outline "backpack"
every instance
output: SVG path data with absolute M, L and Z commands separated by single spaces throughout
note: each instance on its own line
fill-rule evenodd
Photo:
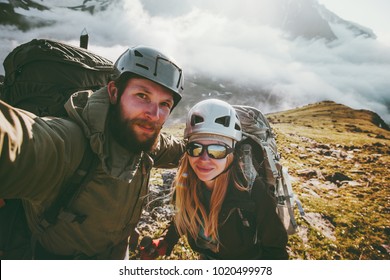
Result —
M 4 60 L 5 77 L 0 80 L 0 99 L 15 107 L 23 109 L 42 117 L 47 116 L 66 117 L 67 114 L 63 106 L 72 93 L 81 90 L 95 90 L 107 85 L 114 68 L 112 62 L 87 50 L 51 40 L 35 39 L 15 48 Z M 34 257 L 34 239 L 28 227 L 21 199 L 0 199 L 0 255 L 0 259 L 25 259 Z M 67 219 L 75 222 L 82 223 L 86 217 L 68 212 L 66 208 L 77 195 L 81 189 L 90 179 L 98 163 L 97 155 L 92 152 L 88 143 L 87 145 L 82 160 L 74 174 L 65 184 L 64 190 L 43 214 L 40 225 L 44 229 L 56 223 L 58 219 Z
M 241 122 L 243 134 L 243 138 L 238 145 L 239 163 L 244 176 L 248 183 L 249 193 L 257 176 L 262 177 L 276 197 L 277 202 L 277 206 L 276 210 L 288 234 L 295 234 L 298 226 L 295 218 L 294 207 L 297 205 L 301 216 L 305 215 L 300 201 L 293 192 L 288 169 L 280 163 L 281 157 L 277 150 L 276 139 L 271 127 L 266 117 L 257 108 L 241 105 L 233 105 Z
M 35 39 L 17 47 L 7 55 L 3 63 L 5 74 L 0 96 L 2 100 L 11 105 L 31 112 L 38 116 L 67 116 L 66 112 L 63 106 L 72 93 L 81 90 L 96 90 L 106 85 L 109 80 L 114 69 L 113 63 L 105 58 L 92 53 L 85 49 L 76 47 L 52 40 L 42 39 Z

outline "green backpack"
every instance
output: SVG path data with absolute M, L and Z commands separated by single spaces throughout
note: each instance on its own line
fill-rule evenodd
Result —
M 105 86 L 108 82 L 114 69 L 112 62 L 87 50 L 55 41 L 43 39 L 36 39 L 15 48 L 4 60 L 5 77 L 0 80 L 0 99 L 15 107 L 23 109 L 42 117 L 47 116 L 66 117 L 67 114 L 63 106 L 73 92 L 84 90 L 95 90 Z M 12 199 L 10 200 L 1 200 L 6 203 L 0 206 L 0 259 L 29 259 L 34 258 L 34 247 L 32 243 L 33 238 L 27 224 L 21 199 Z M 87 144 L 81 163 L 75 173 L 65 184 L 64 191 L 43 214 L 40 225 L 44 228 L 56 223 L 57 219 L 70 219 L 75 222 L 82 223 L 85 218 L 66 211 L 67 206 L 72 201 L 84 184 L 89 181 L 98 163 L 98 159 Z
M 67 116 L 66 112 L 63 106 L 73 92 L 87 89 L 96 90 L 106 85 L 110 78 L 114 68 L 113 63 L 107 59 L 83 49 L 59 42 L 45 39 L 35 39 L 17 47 L 7 55 L 3 63 L 5 74 L 0 97 L 2 100 L 11 105 L 31 112 L 38 116 Z

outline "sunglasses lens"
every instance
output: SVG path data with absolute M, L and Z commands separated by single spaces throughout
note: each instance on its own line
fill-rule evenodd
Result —
M 217 159 L 221 159 L 226 157 L 227 153 L 227 149 L 225 146 L 221 145 L 209 145 L 207 148 L 208 155 L 212 158 Z
M 198 157 L 201 156 L 203 150 L 203 146 L 199 144 L 195 143 L 190 143 L 187 148 L 187 152 L 190 156 L 194 157 Z

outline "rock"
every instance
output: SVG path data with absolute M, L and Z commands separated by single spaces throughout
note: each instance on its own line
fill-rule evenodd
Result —
M 169 221 L 171 221 L 174 214 L 173 205 L 170 204 L 171 198 L 171 186 L 175 176 L 176 172 L 174 171 L 165 171 L 161 175 L 163 182 L 161 185 L 150 184 L 149 188 L 149 192 L 144 209 L 140 218 L 137 228 L 141 233 L 151 236 L 156 233 L 160 232 L 164 230 Z
M 168 186 L 170 188 L 174 179 L 174 178 L 176 174 L 176 172 L 174 171 L 166 171 L 162 173 L 163 184 L 164 186 Z
M 337 185 L 336 185 L 333 183 L 324 183 L 319 180 L 315 178 L 313 178 L 308 180 L 304 183 L 301 185 L 303 186 L 310 189 L 324 190 L 328 191 L 333 190 L 337 190 Z
M 335 227 L 331 224 L 329 220 L 324 217 L 319 213 L 306 213 L 303 217 L 309 224 L 327 238 L 333 241 L 336 241 L 336 236 L 335 238 L 334 231 Z
M 321 163 L 319 160 L 312 158 L 308 160 L 310 161 L 309 162 L 314 165 L 320 165 Z
M 352 179 L 346 175 L 342 173 L 338 172 L 337 172 L 330 176 L 326 176 L 325 179 L 329 181 L 337 184 L 341 182 L 342 181 L 352 181 Z
M 363 186 L 363 184 L 355 181 L 342 181 L 341 180 L 340 185 L 346 185 L 352 187 L 359 187 Z
M 348 172 L 359 174 L 366 174 L 366 171 L 357 169 L 352 169 Z
M 314 146 L 321 149 L 329 150 L 331 149 L 330 145 L 326 144 L 318 143 L 317 142 Z
M 311 247 L 309 246 L 308 231 L 308 227 L 304 226 L 299 226 L 298 229 L 297 233 L 300 238 L 301 238 L 302 242 L 306 248 L 307 248 Z
M 308 169 L 302 169 L 304 170 L 300 170 L 296 171 L 297 174 L 301 176 L 307 177 L 309 178 L 317 176 L 317 172 L 316 170 Z
M 390 245 L 382 244 L 381 245 L 381 246 L 384 250 L 385 252 L 386 250 L 387 254 L 390 254 Z

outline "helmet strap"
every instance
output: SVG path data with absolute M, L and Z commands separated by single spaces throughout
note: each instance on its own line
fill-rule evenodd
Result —
M 229 164 L 230 165 L 226 167 L 224 171 L 223 171 L 219 174 L 210 180 L 215 180 L 217 178 L 221 175 L 229 171 L 232 166 L 233 166 L 234 160 Z

